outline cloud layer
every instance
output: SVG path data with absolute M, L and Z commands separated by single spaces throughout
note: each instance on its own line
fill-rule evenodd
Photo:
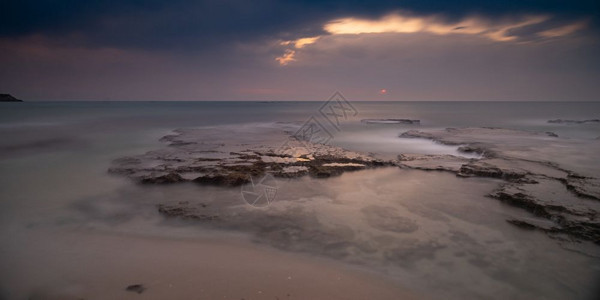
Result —
M 462 1 L 458 2 L 422 0 L 392 1 L 311 1 L 175 0 L 171 1 L 47 0 L 7 0 L 0 3 L 0 90 L 13 93 L 26 99 L 209 100 L 318 100 L 336 90 L 345 90 L 346 95 L 357 100 L 499 100 L 596 100 L 599 91 L 596 83 L 600 67 L 594 51 L 599 51 L 598 1 Z M 451 75 L 465 72 L 460 83 Z M 526 80 L 514 80 L 515 76 L 527 76 Z

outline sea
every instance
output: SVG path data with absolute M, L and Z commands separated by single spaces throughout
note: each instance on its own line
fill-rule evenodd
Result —
M 600 138 L 600 123 L 570 124 L 548 123 L 554 119 L 584 120 L 600 118 L 600 102 L 381 102 L 351 101 L 345 113 L 332 117 L 327 108 L 332 103 L 325 101 L 213 101 L 191 102 L 167 101 L 46 101 L 0 104 L 0 299 L 26 299 L 40 289 L 77 287 L 80 279 L 68 275 L 73 269 L 92 261 L 118 261 L 120 253 L 100 241 L 117 236 L 125 244 L 129 236 L 151 237 L 157 245 L 175 237 L 192 242 L 210 237 L 247 240 L 281 251 L 332 260 L 381 275 L 430 299 L 597 299 L 600 283 L 600 257 L 571 250 L 542 233 L 522 230 L 505 222 L 507 215 L 528 215 L 524 212 L 485 196 L 501 183 L 495 179 L 474 178 L 462 179 L 448 173 L 386 168 L 347 173 L 339 177 L 324 179 L 303 178 L 286 182 L 277 211 L 298 212 L 293 217 L 318 223 L 305 226 L 315 232 L 335 233 L 336 238 L 351 245 L 343 253 L 330 250 L 312 236 L 293 244 L 282 245 L 280 240 L 265 238 L 260 225 L 291 226 L 288 222 L 268 219 L 269 213 L 254 213 L 244 223 L 225 229 L 189 222 L 166 221 L 156 210 L 157 203 L 203 199 L 210 202 L 244 203 L 238 189 L 187 184 L 175 186 L 140 186 L 126 178 L 107 173 L 113 159 L 166 147 L 159 139 L 179 128 L 188 128 L 317 122 L 330 138 L 327 142 L 337 146 L 390 158 L 407 153 L 463 155 L 453 146 L 443 145 L 427 140 L 398 138 L 404 131 L 467 127 L 496 127 L 554 133 L 563 139 L 594 142 Z M 388 235 L 369 226 L 360 216 L 380 216 L 382 207 L 410 223 L 403 234 Z M 583 153 L 567 162 L 590 172 L 600 169 L 597 158 Z M 419 124 L 366 124 L 363 119 L 419 119 Z

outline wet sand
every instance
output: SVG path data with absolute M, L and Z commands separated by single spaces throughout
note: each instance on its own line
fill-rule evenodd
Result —
M 17 259 L 1 267 L 13 274 L 4 284 L 11 287 L 11 293 L 0 298 L 19 299 L 271 299 L 421 299 L 396 283 L 377 275 L 328 260 L 287 253 L 236 239 L 207 238 L 191 240 L 143 237 L 138 236 L 74 232 L 57 239 L 47 239 L 49 232 L 39 231 L 24 243 L 45 245 L 45 253 L 21 253 L 20 257 L 26 257 L 26 263 Z M 141 294 L 133 291 L 126 291 L 126 286 L 141 283 L 145 289 Z M 72 246 L 68 251 L 64 251 L 64 242 Z

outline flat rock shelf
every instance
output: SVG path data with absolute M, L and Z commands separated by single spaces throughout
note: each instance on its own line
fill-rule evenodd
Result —
M 460 152 L 478 154 L 480 158 L 469 158 L 451 155 L 429 155 L 410 153 L 400 154 L 396 160 L 380 160 L 376 155 L 357 152 L 330 145 L 318 144 L 297 140 L 292 137 L 298 126 L 290 123 L 270 123 L 245 126 L 225 126 L 188 129 L 179 129 L 160 139 L 167 144 L 164 148 L 138 155 L 115 159 L 109 172 L 123 175 L 143 184 L 172 184 L 182 182 L 195 182 L 199 184 L 237 186 L 249 183 L 252 177 L 261 176 L 268 173 L 281 178 L 295 178 L 305 176 L 325 178 L 351 171 L 390 166 L 416 170 L 452 172 L 459 177 L 486 177 L 500 179 L 501 184 L 487 196 L 531 213 L 532 218 L 508 218 L 507 222 L 524 229 L 540 230 L 556 240 L 578 243 L 586 240 L 600 245 L 600 222 L 597 217 L 600 210 L 600 182 L 594 169 L 581 169 L 560 159 L 560 155 L 548 155 L 546 149 L 582 149 L 591 157 L 597 156 L 600 151 L 600 143 L 594 140 L 585 142 L 559 138 L 553 134 L 498 128 L 449 128 L 441 130 L 407 131 L 399 134 L 399 138 L 425 138 L 442 144 L 457 146 Z M 169 217 L 180 217 L 184 219 L 207 221 L 220 220 L 220 215 L 207 214 L 203 210 L 184 204 L 158 205 L 159 212 Z
M 600 142 L 584 142 L 558 138 L 554 134 L 497 128 L 448 128 L 443 130 L 417 131 L 413 130 L 402 133 L 400 138 L 425 138 L 447 145 L 460 145 L 459 151 L 480 153 L 481 158 L 477 160 L 460 158 L 454 156 L 416 155 L 399 155 L 399 165 L 409 168 L 431 171 L 448 171 L 462 177 L 488 177 L 501 179 L 505 182 L 488 196 L 526 210 L 538 218 L 518 219 L 507 219 L 508 222 L 522 228 L 541 230 L 556 239 L 572 241 L 588 240 L 600 245 L 600 221 L 597 216 L 600 211 L 600 181 L 593 170 L 585 169 L 585 176 L 570 168 L 568 162 L 560 163 L 561 157 L 555 154 L 548 155 L 547 149 L 578 149 L 589 153 L 590 157 L 597 157 L 600 152 Z
M 297 140 L 291 136 L 291 130 L 297 129 L 293 124 L 278 123 L 269 125 L 260 124 L 249 128 L 232 126 L 192 129 L 179 129 L 160 139 L 169 145 L 162 149 L 135 156 L 126 157 L 115 160 L 108 172 L 125 175 L 141 183 L 160 184 L 191 181 L 203 184 L 238 186 L 250 182 L 251 177 L 257 177 L 269 173 L 276 177 L 290 178 L 308 175 L 321 178 L 339 175 L 344 172 L 376 167 L 394 165 L 391 161 L 380 160 L 368 155 L 343 149 L 338 147 Z

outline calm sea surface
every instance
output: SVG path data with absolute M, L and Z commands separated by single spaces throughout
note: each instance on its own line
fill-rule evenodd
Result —
M 428 141 L 399 139 L 398 135 L 406 130 L 450 127 L 485 126 L 552 132 L 563 138 L 592 141 L 600 137 L 600 123 L 572 125 L 547 123 L 552 119 L 600 119 L 600 103 L 534 102 L 351 102 L 356 112 L 340 118 L 340 128 L 333 128 L 319 111 L 323 102 L 26 102 L 22 103 L 0 103 L 0 298 L 25 298 L 33 289 L 50 284 L 71 284 L 55 281 L 65 270 L 58 268 L 37 276 L 30 276 L 42 266 L 30 264 L 34 258 L 66 265 L 80 263 L 91 257 L 98 234 L 153 236 L 159 244 L 162 238 L 175 236 L 191 240 L 215 232 L 198 226 L 165 223 L 156 212 L 155 204 L 175 199 L 188 201 L 202 197 L 216 201 L 238 197 L 238 191 L 192 185 L 141 188 L 124 178 L 111 176 L 106 172 L 112 160 L 162 147 L 159 138 L 178 128 L 229 125 L 246 126 L 257 123 L 294 122 L 300 124 L 313 117 L 323 123 L 333 136 L 332 144 L 389 157 L 404 153 L 457 154 L 456 149 Z M 365 245 L 375 242 L 399 251 L 397 256 L 386 255 L 377 249 L 345 255 L 338 260 L 379 272 L 426 295 L 441 299 L 592 299 L 600 273 L 600 258 L 567 250 L 542 234 L 522 231 L 504 222 L 506 215 L 524 213 L 485 197 L 498 183 L 494 180 L 457 178 L 450 174 L 388 169 L 349 173 L 337 178 L 322 180 L 304 178 L 291 183 L 284 197 L 309 212 L 323 224 L 323 228 L 344 227 L 356 233 L 350 237 L 355 242 L 360 231 Z M 417 220 L 419 231 L 403 236 L 386 236 L 356 222 L 356 211 L 376 211 L 376 207 L 390 207 L 399 215 Z M 378 118 L 420 119 L 421 125 L 363 124 L 360 120 Z M 600 166 L 594 158 L 583 156 L 568 162 L 587 170 L 596 171 Z M 287 249 L 321 256 L 323 249 L 309 246 Z M 65 236 L 73 232 L 84 233 L 86 237 L 68 245 Z M 232 233 L 252 236 L 260 233 L 251 228 Z

